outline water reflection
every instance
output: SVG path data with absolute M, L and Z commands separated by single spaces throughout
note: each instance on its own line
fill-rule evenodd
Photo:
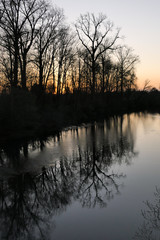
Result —
M 139 228 L 135 235 L 134 239 L 137 240 L 158 240 L 160 235 L 160 188 L 156 188 L 156 190 L 154 194 L 154 200 L 153 202 L 147 201 L 145 203 L 145 208 L 146 209 L 142 210 L 143 221 L 144 220 L 142 225 Z
M 130 164 L 132 160 L 137 154 L 134 148 L 134 139 L 135 135 L 134 126 L 131 122 L 130 116 L 115 117 L 104 122 L 104 124 L 95 124 L 69 131 L 67 137 L 65 131 L 59 136 L 52 139 L 52 141 L 47 140 L 25 143 L 19 145 L 13 144 L 9 147 L 2 147 L 0 154 L 0 170 L 1 174 L 0 187 L 0 217 L 1 227 L 0 234 L 1 239 L 47 239 L 49 229 L 53 224 L 53 217 L 67 209 L 67 206 L 71 204 L 76 200 L 80 201 L 82 205 L 88 208 L 98 206 L 103 207 L 107 205 L 108 201 L 114 197 L 119 192 L 125 173 L 119 171 L 117 166 L 124 164 Z M 51 145 L 53 150 L 60 146 L 61 153 L 55 162 L 53 159 L 51 166 L 47 164 L 47 160 L 41 161 L 35 169 L 28 168 L 36 150 L 39 156 L 51 150 Z M 66 147 L 69 141 L 70 147 Z

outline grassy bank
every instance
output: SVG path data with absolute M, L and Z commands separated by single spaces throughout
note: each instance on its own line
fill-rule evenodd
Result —
M 59 131 L 64 127 L 72 125 L 77 125 L 83 123 L 106 118 L 108 116 L 132 112 L 149 111 L 160 112 L 160 92 L 156 91 L 146 92 L 142 91 L 126 92 L 122 95 L 119 93 L 113 93 L 97 94 L 93 96 L 85 93 L 77 93 L 58 96 L 44 93 L 38 94 L 33 93 L 19 89 L 14 89 L 10 94 L 2 93 L 0 96 L 0 140 L 5 141 L 10 139 L 31 138 L 35 138 L 41 136 L 45 136 L 54 134 Z

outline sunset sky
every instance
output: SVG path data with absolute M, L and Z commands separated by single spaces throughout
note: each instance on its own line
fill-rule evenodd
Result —
M 154 87 L 160 88 L 160 0 L 111 0 L 82 0 L 78 1 L 72 0 L 50 0 L 59 7 L 63 8 L 66 18 L 69 23 L 74 23 L 81 13 L 82 14 L 88 12 L 97 14 L 102 13 L 106 14 L 109 19 L 114 22 L 115 27 L 121 27 L 121 36 L 125 36 L 124 43 L 134 49 L 134 53 L 139 56 L 140 62 L 137 66 L 136 71 L 138 79 L 138 84 L 141 89 L 144 84 L 145 80 L 150 80 L 150 84 Z

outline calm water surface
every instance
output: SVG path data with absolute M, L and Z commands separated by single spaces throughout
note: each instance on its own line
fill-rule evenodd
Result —
M 29 239 L 68 240 L 103 240 L 160 239 L 160 119 L 160 115 L 156 114 L 144 114 L 140 113 L 111 118 L 103 122 L 85 125 L 77 128 L 67 129 L 55 137 L 44 140 L 33 142 L 18 143 L 14 142 L 8 146 L 2 146 L 0 150 L 0 239 L 18 239 L 22 240 Z

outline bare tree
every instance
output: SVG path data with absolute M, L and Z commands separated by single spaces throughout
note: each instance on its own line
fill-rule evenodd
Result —
M 39 73 L 39 86 L 42 90 L 43 82 L 45 86 L 47 81 L 49 77 L 52 73 L 52 69 L 54 58 L 55 48 L 55 44 L 56 46 L 55 40 L 58 36 L 59 32 L 59 27 L 61 24 L 64 17 L 63 12 L 61 9 L 55 8 L 53 8 L 48 12 L 41 18 L 41 22 L 39 26 L 38 32 L 36 37 L 35 46 L 35 57 L 34 62 L 36 65 L 38 69 Z
M 74 53 L 73 49 L 74 45 L 74 38 L 73 34 L 70 34 L 70 28 L 68 27 L 62 27 L 59 33 L 59 41 L 57 54 L 56 58 L 57 58 L 58 71 L 57 75 L 57 93 L 58 95 L 62 93 L 63 92 L 63 88 L 67 86 L 66 80 L 68 69 L 69 71 L 69 67 L 71 67 L 72 63 L 74 60 Z
M 119 37 L 119 30 L 117 30 L 115 34 L 111 36 L 110 34 L 113 29 L 113 23 L 109 21 L 107 21 L 107 19 L 106 15 L 100 14 L 96 18 L 94 14 L 86 13 L 88 14 L 82 15 L 81 14 L 75 25 L 77 34 L 80 41 L 83 46 L 87 51 L 91 59 L 90 67 L 91 69 L 92 74 L 91 91 L 94 95 L 95 91 L 96 81 L 96 65 L 97 61 L 102 54 L 107 51 L 116 49 L 115 44 L 117 40 Z
M 21 73 L 21 82 L 22 88 L 26 88 L 26 73 L 27 61 L 27 57 L 28 53 L 32 46 L 37 33 L 37 29 L 36 29 L 39 23 L 39 21 L 47 11 L 48 7 L 46 3 L 44 1 L 40 1 L 32 0 L 31 1 L 27 0 L 28 1 L 23 1 L 23 14 L 25 18 L 26 16 L 26 22 L 23 28 L 22 32 L 20 36 L 20 46 L 19 57 Z
M 144 83 L 143 90 L 144 91 L 149 91 L 153 88 L 152 87 L 150 84 L 150 80 L 146 79 Z
M 131 89 L 132 86 L 134 86 L 136 78 L 135 71 L 135 65 L 139 60 L 138 56 L 133 54 L 133 50 L 130 48 L 126 46 L 124 46 L 119 49 L 118 48 L 117 55 L 118 62 L 117 65 L 119 74 L 118 79 L 120 83 L 120 90 L 122 94 L 124 90 L 125 89 Z
M 143 202 L 145 203 L 145 208 L 142 210 L 141 211 L 143 219 L 143 223 L 137 230 L 133 239 L 138 240 L 158 240 L 160 235 L 160 190 L 157 186 L 154 195 L 154 200 L 153 202 L 147 201 Z
M 111 57 L 106 56 L 105 52 L 104 54 L 101 55 L 100 61 L 99 65 L 100 63 L 100 88 L 101 88 L 100 90 L 103 94 L 106 91 L 110 91 L 110 87 L 111 73 L 113 68 L 113 64 L 110 58 Z
M 13 58 L 13 80 L 12 84 L 13 86 L 17 86 L 18 82 L 18 65 L 19 45 L 19 38 L 21 30 L 23 27 L 24 23 L 24 19 L 20 18 L 20 14 L 21 0 L 12 1 L 10 0 L 2 0 L 0 4 L 0 8 L 4 10 L 3 11 L 0 21 L 0 28 L 2 32 L 1 37 L 1 42 L 3 43 L 3 47 L 8 51 L 10 51 L 8 55 L 12 54 L 13 55 L 12 60 Z M 8 40 L 7 44 L 5 44 L 5 40 L 7 39 Z
M 12 50 L 10 41 L 9 37 L 6 37 L 5 40 L 5 48 L 3 47 L 2 38 L 1 39 L 0 45 L 1 45 L 0 51 L 1 53 L 0 66 L 1 66 L 0 70 L 2 79 L 2 85 L 6 87 L 11 86 L 13 86 L 13 72 L 14 60 L 13 55 L 11 50 Z M 4 38 L 3 39 L 4 41 Z
M 79 62 L 78 67 L 79 71 L 78 69 L 79 74 L 78 81 L 78 89 L 79 91 L 83 89 L 83 91 L 85 90 L 86 92 L 90 92 L 91 90 L 92 81 L 91 76 L 91 60 L 87 50 L 85 49 L 79 49 L 78 52 Z
M 1 38 L 1 45 L 5 52 L 4 57 L 9 60 L 10 64 L 10 71 L 9 78 L 11 85 L 15 87 L 18 85 L 19 75 L 19 64 L 20 62 L 21 76 L 21 81 L 22 87 L 26 88 L 26 63 L 27 55 L 31 47 L 33 42 L 36 24 L 38 23 L 39 18 L 43 15 L 46 10 L 46 5 L 45 1 L 41 0 L 2 0 L 0 3 L 0 8 L 4 10 L 1 11 L 0 25 L 1 33 L 0 40 Z

